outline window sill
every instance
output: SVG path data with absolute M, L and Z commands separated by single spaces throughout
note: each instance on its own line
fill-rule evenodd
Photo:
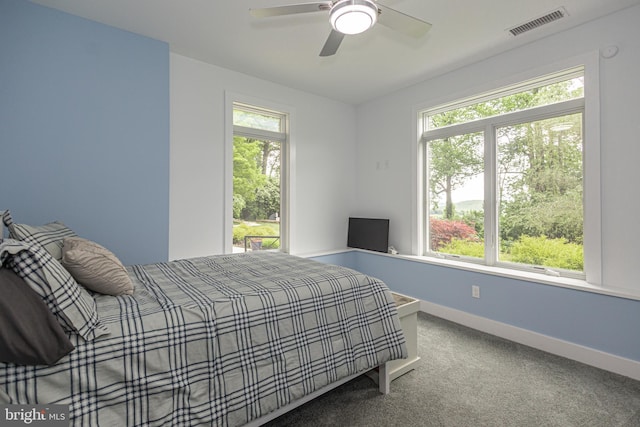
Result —
M 351 252 L 361 252 L 379 256 L 404 259 L 410 261 L 453 268 L 463 270 L 536 283 L 546 285 L 562 287 L 575 290 L 635 300 L 640 300 L 640 290 L 636 291 L 628 289 L 618 288 L 607 288 L 589 283 L 583 280 L 561 277 L 548 276 L 544 274 L 484 265 L 439 258 L 423 256 L 400 254 L 393 255 L 385 253 L 353 248 L 347 248 L 328 251 L 302 254 L 297 255 L 306 258 L 319 257 Z
M 411 255 L 393 255 L 380 253 L 380 255 L 395 257 L 423 263 L 442 266 L 514 279 L 522 280 L 546 285 L 557 286 L 571 289 L 636 300 L 640 300 L 640 293 L 625 289 L 621 289 L 607 288 L 589 283 L 584 280 L 562 277 L 549 276 L 544 274 L 484 265 L 432 257 Z

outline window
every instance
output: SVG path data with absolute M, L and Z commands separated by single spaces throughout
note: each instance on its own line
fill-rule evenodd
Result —
M 240 103 L 233 103 L 233 194 L 232 201 L 233 221 L 232 228 L 233 252 L 286 248 L 286 204 L 282 201 L 285 193 L 286 171 L 287 114 Z
M 422 255 L 438 257 L 575 278 L 585 278 L 585 161 L 584 121 L 585 111 L 585 67 L 577 67 L 443 106 L 420 112 L 421 203 Z

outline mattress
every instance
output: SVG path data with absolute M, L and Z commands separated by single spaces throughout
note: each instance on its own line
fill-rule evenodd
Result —
M 49 403 L 69 405 L 71 426 L 125 425 L 129 426 L 194 425 L 238 426 L 254 420 L 343 378 L 372 369 L 390 360 L 407 357 L 407 350 L 393 298 L 384 282 L 353 270 L 276 252 L 252 252 L 243 254 L 221 255 L 126 267 L 135 286 L 134 295 L 110 296 L 92 293 L 100 320 L 110 333 L 91 340 L 85 340 L 77 334 L 69 336 L 76 349 L 52 366 L 22 366 L 0 362 L 0 401 L 15 404 Z

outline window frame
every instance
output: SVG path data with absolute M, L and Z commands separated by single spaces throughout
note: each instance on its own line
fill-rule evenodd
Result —
M 264 139 L 281 143 L 280 153 L 281 157 L 280 164 L 280 244 L 279 251 L 289 254 L 291 250 L 290 237 L 290 231 L 292 224 L 292 209 L 290 199 L 293 190 L 295 173 L 292 160 L 295 152 L 294 145 L 291 138 L 291 124 L 293 113 L 292 107 L 276 104 L 268 101 L 226 91 L 225 96 L 225 199 L 223 204 L 224 214 L 223 229 L 224 241 L 224 253 L 233 253 L 233 236 L 232 232 L 233 222 L 233 139 L 234 135 L 258 139 Z M 282 123 L 280 132 L 235 125 L 233 115 L 237 105 L 243 110 L 256 113 L 265 112 L 281 117 Z
M 461 135 L 475 133 L 484 133 L 484 154 L 485 188 L 484 192 L 485 208 L 484 222 L 485 238 L 490 236 L 491 242 L 485 242 L 483 259 L 458 255 L 444 254 L 436 255 L 428 250 L 430 236 L 429 231 L 429 219 L 428 210 L 431 205 L 428 191 L 424 194 L 423 225 L 424 230 L 421 255 L 428 256 L 440 256 L 450 259 L 457 259 L 492 266 L 535 272 L 551 272 L 556 270 L 523 264 L 511 263 L 498 260 L 498 252 L 496 248 L 496 240 L 499 232 L 498 215 L 497 169 L 496 136 L 496 130 L 502 127 L 519 125 L 578 113 L 582 114 L 584 127 L 584 98 L 576 99 L 504 114 L 474 121 L 425 131 L 419 143 L 426 145 L 431 141 Z M 428 150 L 423 147 L 424 158 L 423 188 L 427 188 L 429 171 L 428 162 Z M 584 279 L 586 274 L 563 271 L 562 276 Z M 584 195 L 583 197 L 583 212 L 584 210 Z
M 597 53 L 592 53 L 524 73 L 484 90 L 471 90 L 450 98 L 414 107 L 413 111 L 416 118 L 413 173 L 414 181 L 412 254 L 429 261 L 472 270 L 487 271 L 506 276 L 527 278 L 539 277 L 541 281 L 561 284 L 568 281 L 573 284 L 577 282 L 596 287 L 602 287 L 600 177 L 600 155 L 599 62 Z M 489 247 L 493 242 L 485 243 L 485 257 L 481 259 L 459 256 L 447 257 L 427 252 L 428 245 L 429 191 L 426 175 L 428 166 L 427 152 L 423 138 L 427 131 L 430 140 L 448 136 L 474 132 L 484 132 L 485 172 L 491 175 L 485 179 L 485 204 L 493 203 L 491 212 L 485 211 L 485 230 L 497 231 L 497 207 L 492 201 L 497 201 L 497 177 L 495 129 L 501 126 L 521 123 L 524 116 L 528 122 L 581 111 L 583 122 L 583 179 L 584 249 L 584 274 L 567 274 L 563 277 L 555 277 L 555 273 L 525 266 L 520 268 L 512 263 L 497 262 L 497 251 Z M 531 84 L 538 85 L 549 76 L 558 75 L 581 66 L 583 71 L 585 89 L 583 98 L 571 100 L 530 109 L 425 131 L 424 115 L 427 110 L 431 113 L 451 109 L 462 104 L 466 100 L 468 104 L 482 101 L 490 94 L 500 93 L 508 87 L 521 91 Z M 495 256 L 486 257 L 488 252 Z

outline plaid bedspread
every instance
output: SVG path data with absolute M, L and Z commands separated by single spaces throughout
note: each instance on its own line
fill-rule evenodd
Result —
M 136 288 L 134 294 L 116 297 L 94 294 L 100 318 L 112 333 L 88 342 L 74 335 L 71 339 L 76 349 L 54 366 L 22 366 L 0 363 L 0 401 L 8 399 L 12 403 L 44 403 L 69 404 L 72 426 L 193 426 L 197 425 L 238 426 L 253 420 L 346 376 L 365 371 L 389 360 L 406 357 L 406 346 L 393 300 L 384 283 L 355 271 L 275 252 L 257 252 L 237 255 L 223 255 L 128 267 Z

